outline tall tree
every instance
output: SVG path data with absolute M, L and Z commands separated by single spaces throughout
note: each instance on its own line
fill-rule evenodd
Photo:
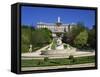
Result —
M 76 47 L 81 48 L 87 44 L 88 37 L 88 33 L 85 29 L 84 31 L 80 32 L 80 34 L 75 38 L 74 43 Z
M 63 42 L 73 45 L 74 45 L 74 40 L 80 33 L 81 32 L 85 30 L 87 30 L 87 29 L 84 24 L 85 23 L 79 22 L 77 24 L 71 25 L 72 27 L 69 32 L 66 32 L 63 37 Z
M 36 29 L 32 34 L 32 38 L 33 36 L 32 41 L 33 45 L 40 45 L 49 44 L 50 43 L 52 38 L 51 37 L 51 32 L 47 29 Z
M 88 31 L 89 38 L 88 39 L 88 43 L 91 48 L 95 49 L 96 47 L 96 34 L 95 30 L 96 32 L 95 28 L 96 29 L 94 25 L 92 29 Z

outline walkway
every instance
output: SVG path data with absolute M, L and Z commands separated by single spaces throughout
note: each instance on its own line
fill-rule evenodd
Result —
M 30 53 L 31 52 L 27 53 L 22 53 L 21 57 L 22 56 L 39 56 L 40 55 L 42 50 L 44 50 L 52 44 L 50 44 L 46 46 L 41 48 L 42 49 L 39 49 L 34 52 Z
M 95 63 L 87 63 L 85 64 L 81 64 L 69 65 L 56 66 L 51 66 L 39 67 L 22 67 L 21 71 L 22 69 L 22 71 L 35 70 L 42 70 L 51 69 L 55 69 L 68 68 L 76 68 L 89 67 L 95 67 Z
M 21 60 L 22 59 L 28 60 L 33 59 L 44 59 L 44 57 L 49 57 L 49 59 L 58 58 L 67 58 L 71 55 L 75 56 L 73 57 L 77 57 L 90 56 L 95 56 L 95 52 L 90 52 L 82 51 L 78 51 L 74 53 L 70 53 L 61 55 L 41 55 L 35 56 L 37 55 L 33 56 L 32 55 L 34 54 L 29 54 L 32 56 L 27 55 L 29 56 L 24 56 L 26 55 L 22 56 Z

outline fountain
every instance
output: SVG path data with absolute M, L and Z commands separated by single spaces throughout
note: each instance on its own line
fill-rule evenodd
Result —
M 52 30 L 52 36 L 53 38 L 52 43 L 44 47 L 39 49 L 34 52 L 32 52 L 32 44 L 30 44 L 29 49 L 29 53 L 24 53 L 22 54 L 23 58 L 28 57 L 32 57 L 41 58 L 45 57 L 56 58 L 67 58 L 71 55 L 78 56 L 85 56 L 89 55 L 87 56 L 91 55 L 95 55 L 95 52 L 92 53 L 88 51 L 83 51 L 85 52 L 81 51 L 77 51 L 75 47 L 73 47 L 68 44 L 66 44 L 62 42 L 62 38 L 63 34 L 66 30 L 63 29 L 63 31 L 61 27 L 62 24 L 60 20 L 60 17 L 58 17 L 58 22 L 57 22 L 55 27 L 54 30 L 53 32 Z M 69 29 L 68 31 L 70 31 Z M 60 36 L 59 34 L 60 32 Z
M 56 50 L 59 50 L 60 48 L 60 50 L 65 48 L 64 47 L 61 40 L 61 37 L 56 40 L 57 42 L 56 46 Z
M 70 49 L 70 48 L 68 45 L 69 48 L 64 49 L 66 48 L 64 48 L 64 43 L 62 43 L 62 37 L 60 36 L 61 37 L 56 36 L 56 33 L 54 37 L 53 36 L 53 41 L 52 42 L 49 46 L 48 49 L 47 49 L 43 52 L 41 53 L 44 55 L 56 55 L 67 54 L 68 49 Z M 66 43 L 66 45 L 67 45 L 67 44 Z
M 68 49 L 72 49 L 66 44 L 62 43 L 62 39 L 64 30 L 61 29 L 61 26 L 62 24 L 60 20 L 60 17 L 58 17 L 58 22 L 56 23 L 55 30 L 56 31 L 52 32 L 53 41 L 52 42 L 47 49 L 46 47 L 46 50 L 42 51 L 41 50 L 41 54 L 46 55 L 57 55 L 65 54 L 69 53 L 67 52 L 71 50 Z M 63 46 L 66 45 L 66 48 Z M 68 46 L 68 47 L 67 48 L 67 46 Z

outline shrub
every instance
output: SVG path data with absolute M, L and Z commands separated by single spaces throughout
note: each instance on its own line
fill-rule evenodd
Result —
M 46 62 L 50 59 L 48 57 L 44 57 L 44 61 Z
M 73 55 L 71 55 L 69 56 L 70 62 L 74 63 L 76 61 Z
M 76 60 L 74 57 L 72 60 L 73 64 Z
M 56 47 L 56 41 L 54 39 L 53 42 L 51 46 L 51 49 L 54 49 L 55 51 Z
M 88 34 L 86 30 L 82 32 L 79 32 L 81 33 L 77 36 L 76 37 L 74 41 L 75 46 L 79 48 L 83 48 L 83 45 L 84 47 L 87 43 L 88 38 Z
M 43 64 L 43 61 L 41 60 L 37 62 L 37 65 L 39 65 Z
M 67 44 L 64 44 L 64 48 L 66 49 L 67 48 Z
M 22 44 L 21 46 L 21 50 L 22 52 L 20 53 L 24 53 L 29 52 L 29 45 L 27 44 Z
M 71 56 L 70 54 L 69 59 L 73 59 L 74 58 L 72 54 Z

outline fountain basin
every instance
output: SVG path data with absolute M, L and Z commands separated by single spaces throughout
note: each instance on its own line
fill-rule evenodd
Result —
M 74 50 L 62 49 L 63 50 L 59 49 L 61 50 L 46 50 L 41 52 L 42 55 L 61 55 L 66 54 L 70 54 L 75 52 L 75 48 Z

